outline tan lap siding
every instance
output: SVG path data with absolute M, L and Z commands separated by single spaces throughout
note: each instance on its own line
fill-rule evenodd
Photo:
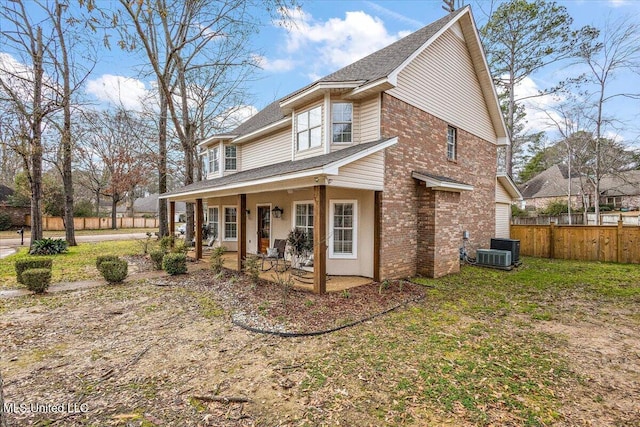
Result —
M 239 170 L 247 170 L 284 161 L 291 160 L 291 129 L 286 129 L 257 140 L 242 145 L 241 149 L 242 155 L 240 159 L 241 168 Z
M 511 205 L 506 203 L 496 203 L 496 233 L 495 237 L 504 238 L 510 238 L 510 227 L 511 209 Z
M 384 152 L 378 152 L 342 167 L 339 170 L 339 175 L 331 177 L 331 185 L 334 186 L 356 188 L 372 190 L 382 190 L 384 183 Z
M 451 124 L 490 142 L 496 142 L 496 135 L 485 102 L 483 94 L 465 43 L 453 29 L 446 32 L 429 46 L 399 74 L 397 87 L 388 91 L 391 95 L 423 110 Z

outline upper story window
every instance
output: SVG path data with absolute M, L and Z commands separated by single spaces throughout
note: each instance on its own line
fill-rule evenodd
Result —
M 237 146 L 225 146 L 225 171 L 233 170 L 237 170 Z
M 310 110 L 300 113 L 296 115 L 296 136 L 297 150 L 299 151 L 315 147 L 321 146 L 322 140 L 321 123 L 322 125 L 322 114 L 321 107 L 319 106 Z
M 220 161 L 219 163 L 220 157 L 220 152 L 219 147 L 214 147 L 209 150 L 208 155 L 208 159 L 209 167 L 208 169 L 209 173 L 215 173 L 219 172 L 220 166 Z
M 335 143 L 351 143 L 352 139 L 353 104 L 349 103 L 334 103 L 332 106 L 332 141 Z
M 447 131 L 447 159 L 452 160 L 456 160 L 457 152 L 457 131 L 455 127 L 448 126 Z

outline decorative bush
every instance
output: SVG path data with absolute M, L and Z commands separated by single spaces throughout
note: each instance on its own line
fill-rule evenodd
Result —
M 168 274 L 172 275 L 183 274 L 187 272 L 186 259 L 186 254 L 182 253 L 169 253 L 164 256 L 162 264 L 163 268 Z
M 2 212 L 1 214 L 0 212 L 0 231 L 8 230 L 12 225 L 12 221 L 10 216 L 6 213 Z
M 223 257 L 225 250 L 224 246 L 219 246 L 214 248 L 211 254 L 210 259 L 210 267 L 213 272 L 217 274 L 221 272 L 223 267 Z
M 100 271 L 100 267 L 103 262 L 111 262 L 120 260 L 119 256 L 113 255 L 101 255 L 96 258 L 96 268 Z
M 163 266 L 163 257 L 165 256 L 165 252 L 160 250 L 155 250 L 157 251 L 151 251 L 149 255 L 153 263 L 154 268 L 157 270 L 162 270 Z
M 102 275 L 107 282 L 112 283 L 120 283 L 127 277 L 128 273 L 128 264 L 126 260 L 117 259 L 113 261 L 103 261 L 99 266 L 99 270 Z
M 166 253 L 170 251 L 173 246 L 175 242 L 175 237 L 173 236 L 165 236 L 160 239 L 159 244 L 162 251 Z
M 50 268 L 31 268 L 33 269 L 28 269 L 22 272 L 22 279 L 27 288 L 37 294 L 44 293 L 49 286 L 51 281 L 51 277 L 52 273 Z
M 260 263 L 260 259 L 256 256 L 250 256 L 245 259 L 244 264 L 244 268 L 245 272 L 249 277 L 252 284 L 254 285 L 258 284 L 261 267 Z
M 14 265 L 16 273 L 17 283 L 24 283 L 22 277 L 22 273 L 27 270 L 32 269 L 38 269 L 43 268 L 51 270 L 52 266 L 52 261 L 50 258 L 36 257 L 31 258 L 23 259 L 16 260 Z
M 37 240 L 33 242 L 30 252 L 31 255 L 51 255 L 60 254 L 66 252 L 68 248 L 68 243 L 64 239 L 42 238 L 44 239 Z

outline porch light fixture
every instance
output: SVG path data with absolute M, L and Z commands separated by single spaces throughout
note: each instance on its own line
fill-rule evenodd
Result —
M 278 207 L 279 206 L 275 206 L 272 210 L 273 217 L 277 219 L 279 219 L 281 218 L 283 213 L 283 209 Z
M 246 209 L 246 214 L 249 215 L 250 215 L 251 212 L 250 209 Z

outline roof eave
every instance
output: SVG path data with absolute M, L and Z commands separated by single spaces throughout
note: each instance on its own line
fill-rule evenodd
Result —
M 201 148 L 206 146 L 215 141 L 231 140 L 237 136 L 238 135 L 232 134 L 217 134 L 219 135 L 214 135 L 207 138 L 196 145 Z
M 291 116 L 290 116 L 283 119 L 260 128 L 254 131 L 244 135 L 238 136 L 231 141 L 235 144 L 240 144 L 247 141 L 260 137 L 275 131 L 286 127 L 290 124 L 292 120 Z
M 319 81 L 290 97 L 280 102 L 280 107 L 285 115 L 291 113 L 295 107 L 307 102 L 317 97 L 325 91 L 333 89 L 353 89 L 358 87 L 365 82 L 361 80 L 356 81 L 328 82 Z
M 474 187 L 471 185 L 462 183 L 439 180 L 435 178 L 414 171 L 412 174 L 412 178 L 416 179 L 425 183 L 426 187 L 430 188 L 434 190 L 456 192 L 469 191 L 473 191 Z
M 523 200 L 523 195 L 510 177 L 507 174 L 501 173 L 497 175 L 498 182 L 499 181 L 512 198 L 514 200 Z

